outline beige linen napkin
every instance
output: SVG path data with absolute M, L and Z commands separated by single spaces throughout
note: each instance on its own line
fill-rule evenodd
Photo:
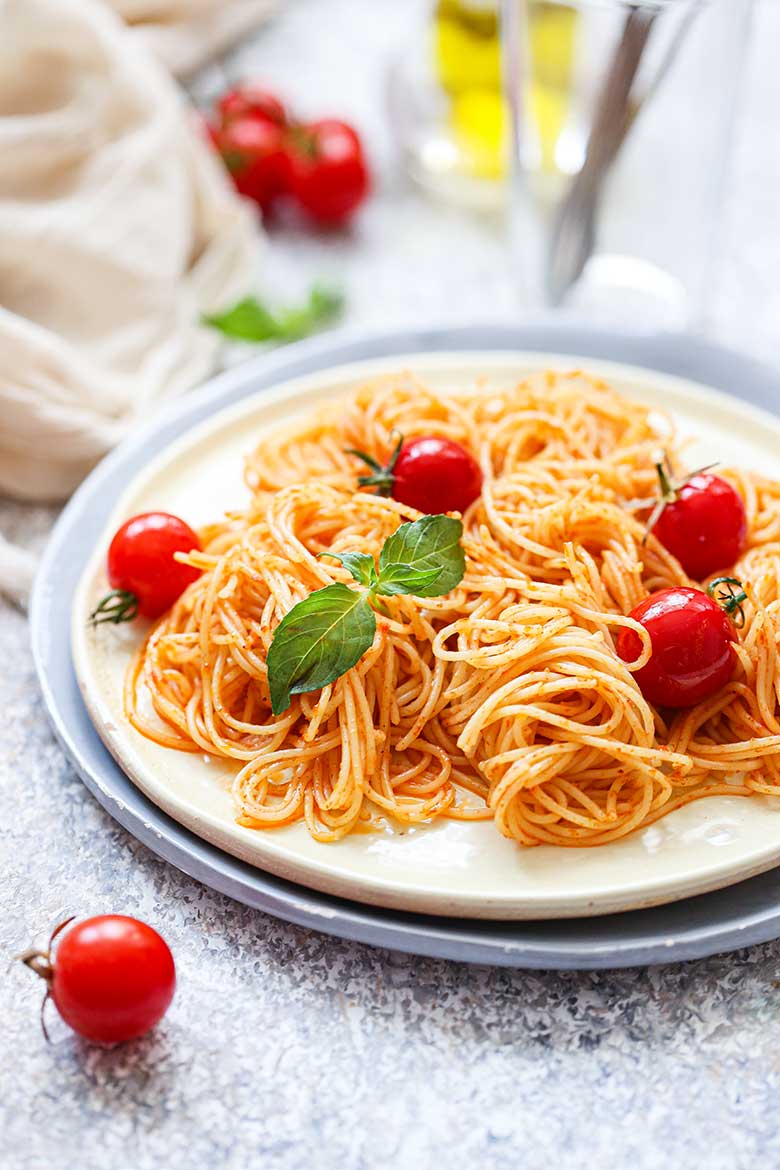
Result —
M 268 17 L 276 5 L 275 0 L 109 0 L 113 7 L 173 73 L 187 75 L 228 48 L 242 36 Z
M 159 400 L 176 394 L 206 378 L 215 367 L 218 339 L 199 325 L 200 315 L 245 293 L 253 279 L 258 232 L 250 208 L 238 199 L 192 123 L 192 116 L 174 82 L 138 39 L 101 0 L 0 0 L 0 492 L 37 500 L 63 498 L 110 447 Z

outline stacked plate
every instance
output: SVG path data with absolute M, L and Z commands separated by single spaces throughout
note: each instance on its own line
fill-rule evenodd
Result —
M 523 967 L 587 968 L 652 963 L 699 956 L 780 936 L 780 848 L 780 801 L 718 797 L 689 804 L 645 831 L 600 849 L 518 849 L 486 822 L 446 822 L 415 831 L 357 836 L 330 846 L 314 843 L 301 825 L 266 834 L 235 825 L 229 791 L 215 760 L 164 749 L 137 736 L 123 716 L 121 683 L 138 632 L 88 628 L 86 618 L 103 586 L 106 544 L 121 518 L 154 508 L 177 512 L 196 526 L 243 502 L 242 457 L 265 427 L 294 416 L 376 374 L 410 369 L 435 386 L 473 385 L 476 377 L 498 384 L 540 368 L 582 367 L 605 376 L 618 390 L 672 412 L 682 431 L 697 436 L 696 463 L 720 457 L 780 477 L 780 421 L 768 413 L 780 403 L 780 378 L 742 356 L 681 336 L 603 332 L 544 322 L 523 327 L 434 328 L 366 337 L 332 336 L 249 362 L 171 407 L 99 465 L 62 513 L 40 571 L 31 611 L 34 652 L 47 707 L 63 746 L 90 790 L 115 818 L 156 853 L 210 886 L 279 917 L 345 937 L 416 953 Z

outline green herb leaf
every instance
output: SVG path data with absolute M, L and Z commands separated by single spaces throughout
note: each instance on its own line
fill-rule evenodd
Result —
M 328 552 L 317 554 L 321 558 L 332 558 L 338 560 L 351 574 L 356 581 L 368 588 L 372 588 L 376 584 L 377 577 L 374 559 L 370 555 L 358 552 L 349 552 L 341 554 Z
M 226 337 L 252 342 L 274 341 L 287 342 L 301 338 L 321 328 L 336 319 L 343 311 L 344 297 L 339 291 L 314 284 L 304 305 L 274 312 L 255 296 L 245 298 L 223 313 L 205 316 L 201 319 L 207 325 L 223 333 Z
M 394 593 L 407 592 L 422 597 L 444 596 L 460 583 L 465 571 L 465 555 L 460 543 L 463 530 L 461 521 L 444 515 L 429 515 L 410 523 L 402 524 L 396 532 L 386 540 L 379 557 L 379 580 L 375 591 L 380 594 L 387 591 Z M 423 574 L 436 574 L 425 581 L 421 579 Z M 406 581 L 407 588 L 399 588 Z
M 378 580 L 374 592 L 379 595 L 389 596 L 410 594 L 414 594 L 421 597 L 438 595 L 438 590 L 430 591 L 438 580 L 442 577 L 443 569 L 417 570 L 403 564 L 392 564 L 385 567 Z
M 247 297 L 236 304 L 222 314 L 202 317 L 204 323 L 220 331 L 227 337 L 258 342 L 275 338 L 277 334 L 276 322 L 267 307 L 254 297 Z
M 383 608 L 378 595 L 413 594 L 420 597 L 442 596 L 459 584 L 465 571 L 465 554 L 460 544 L 462 522 L 444 515 L 433 515 L 403 525 L 384 543 L 379 560 L 379 575 L 371 555 L 359 552 L 319 555 L 335 557 L 368 592 L 356 590 L 341 582 L 315 591 L 291 609 L 278 625 L 266 659 L 272 709 L 277 716 L 288 708 L 292 694 L 314 691 L 337 679 L 354 666 L 371 645 L 376 632 L 376 620 L 372 605 Z
M 301 338 L 334 321 L 341 315 L 344 307 L 344 296 L 339 290 L 315 284 L 310 291 L 307 303 L 303 306 L 281 311 L 275 319 L 281 340 L 290 340 Z
M 293 607 L 277 627 L 267 658 L 268 675 L 272 710 L 276 716 L 289 707 L 291 695 L 316 690 L 337 679 L 356 664 L 372 643 L 376 629 L 376 618 L 365 596 L 342 583 L 335 583 L 314 592 Z

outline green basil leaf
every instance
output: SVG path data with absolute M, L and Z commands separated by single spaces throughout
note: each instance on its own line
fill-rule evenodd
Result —
M 442 576 L 444 571 L 442 568 L 426 570 L 413 569 L 404 564 L 389 564 L 383 571 L 373 591 L 378 595 L 390 596 L 408 594 L 415 594 L 419 596 L 433 596 L 437 594 L 429 591 Z
M 277 627 L 267 658 L 268 674 L 272 711 L 278 715 L 288 708 L 291 695 L 316 690 L 337 679 L 356 664 L 372 643 L 376 628 L 375 615 L 364 595 L 341 583 L 335 583 L 314 592 L 291 609 Z
M 248 341 L 257 342 L 274 339 L 276 335 L 276 323 L 273 315 L 267 307 L 255 297 L 247 297 L 237 303 L 223 313 L 203 317 L 204 323 L 219 331 L 228 337 Z
M 243 299 L 221 314 L 206 315 L 202 318 L 203 323 L 219 331 L 229 338 L 253 342 L 275 341 L 286 342 L 304 337 L 336 319 L 342 312 L 344 301 L 343 294 L 335 289 L 314 285 L 303 305 L 274 312 L 256 297 L 252 296 Z
M 317 554 L 321 558 L 332 558 L 339 561 L 351 574 L 357 582 L 369 588 L 373 587 L 377 579 L 375 564 L 372 556 L 358 552 L 349 552 L 341 554 L 328 552 Z
M 302 306 L 284 310 L 277 315 L 278 337 L 282 340 L 293 340 L 301 338 L 331 323 L 339 317 L 343 311 L 345 298 L 339 290 L 315 284 L 311 289 L 307 302 Z
M 379 557 L 379 579 L 376 592 L 380 592 L 385 581 L 399 584 L 404 578 L 398 571 L 398 565 L 411 571 L 407 580 L 412 584 L 411 574 L 420 574 L 438 570 L 437 575 L 426 584 L 417 583 L 405 591 L 421 597 L 444 596 L 460 583 L 465 571 L 465 556 L 460 540 L 463 530 L 461 521 L 445 515 L 429 515 L 410 523 L 402 524 L 394 534 L 386 540 Z

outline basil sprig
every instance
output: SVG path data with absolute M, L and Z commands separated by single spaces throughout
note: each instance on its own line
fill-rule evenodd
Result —
M 465 555 L 460 543 L 462 527 L 461 521 L 444 515 L 430 515 L 402 526 L 382 545 L 378 570 L 373 557 L 361 552 L 319 554 L 339 560 L 362 589 L 354 589 L 340 581 L 313 592 L 288 612 L 277 628 L 267 656 L 268 679 L 273 714 L 279 715 L 289 707 L 292 695 L 317 690 L 340 677 L 354 666 L 371 645 L 377 628 L 374 610 L 378 597 L 411 594 L 421 597 L 444 596 L 460 583 L 465 571 Z

